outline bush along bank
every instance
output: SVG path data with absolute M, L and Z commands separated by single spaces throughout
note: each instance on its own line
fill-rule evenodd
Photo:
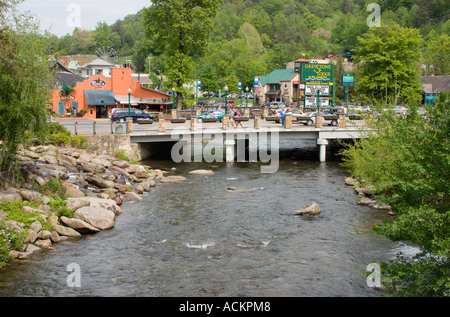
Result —
M 16 155 L 18 166 L 15 172 L 0 172 L 0 267 L 4 266 L 13 259 L 27 259 L 35 252 L 45 249 L 51 249 L 53 244 L 66 239 L 113 228 L 117 216 L 121 214 L 121 203 L 143 200 L 141 195 L 151 190 L 158 182 L 167 183 L 172 181 L 170 177 L 165 177 L 161 171 L 137 164 L 132 164 L 122 157 L 119 159 L 113 156 L 89 154 L 86 150 L 67 147 L 37 146 L 19 150 Z M 184 177 L 178 176 L 176 181 L 185 181 Z

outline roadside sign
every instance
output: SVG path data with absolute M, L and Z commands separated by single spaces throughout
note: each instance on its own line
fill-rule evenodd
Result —
M 305 100 L 305 107 L 312 107 L 316 108 L 317 106 L 317 97 L 306 97 Z M 329 105 L 329 98 L 327 97 L 320 97 L 320 106 L 321 108 L 330 106 Z
M 317 96 L 317 91 L 320 91 L 320 95 L 323 96 L 328 96 L 329 94 L 330 88 L 329 90 L 329 85 L 306 85 L 305 90 L 305 95 L 313 95 Z
M 257 88 L 258 88 L 258 79 L 257 75 L 254 79 L 254 87 Z
M 349 74 L 347 73 L 342 75 L 342 86 L 352 86 L 354 85 L 354 81 L 353 74 Z

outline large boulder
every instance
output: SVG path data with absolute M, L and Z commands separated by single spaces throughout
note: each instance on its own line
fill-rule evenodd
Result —
M 101 230 L 105 230 L 114 227 L 115 221 L 115 214 L 113 211 L 101 208 L 91 207 L 83 207 L 79 209 L 74 212 L 74 218 L 80 219 L 97 228 Z
M 189 174 L 198 175 L 212 175 L 215 173 L 211 170 L 208 170 L 201 169 L 197 170 L 194 170 L 190 172 L 189 173 Z
M 299 215 L 314 216 L 320 214 L 321 212 L 320 208 L 318 204 L 314 202 L 309 202 L 311 203 L 306 204 L 302 209 L 294 212 L 295 215 Z
M 70 218 L 63 216 L 59 218 L 63 224 L 79 232 L 80 233 L 93 233 L 101 231 L 99 229 L 80 219 L 72 218 Z
M 99 177 L 94 177 L 88 176 L 86 179 L 87 182 L 101 188 L 113 188 L 115 187 L 115 183 L 112 181 L 107 180 Z
M 84 172 L 101 173 L 105 172 L 105 166 L 102 164 L 98 164 L 93 162 L 81 161 L 80 164 L 84 171 Z
M 165 183 L 178 183 L 183 182 L 187 180 L 185 177 L 181 176 L 169 176 L 165 177 L 162 177 L 160 181 L 160 182 Z
M 55 223 L 54 227 L 57 233 L 62 236 L 73 237 L 78 237 L 82 235 L 77 231 L 73 229 L 62 225 L 56 224 Z
M 117 205 L 115 201 L 111 199 L 104 199 L 96 197 L 90 197 L 86 196 L 88 197 L 76 198 L 72 198 L 68 199 L 68 208 L 77 201 L 80 200 L 85 202 L 83 204 L 87 204 L 86 202 L 89 202 L 89 207 L 105 209 L 111 211 L 116 215 L 118 215 L 122 213 L 121 208 Z

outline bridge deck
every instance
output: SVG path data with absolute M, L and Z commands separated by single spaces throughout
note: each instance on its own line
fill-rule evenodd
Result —
M 286 129 L 279 123 L 261 120 L 260 129 L 254 129 L 254 120 L 252 119 L 246 122 L 242 122 L 242 127 L 231 127 L 227 130 L 222 129 L 222 123 L 218 122 L 212 123 L 207 123 L 197 122 L 195 131 L 190 131 L 190 122 L 182 123 L 172 123 L 169 121 L 165 121 L 165 132 L 159 132 L 157 121 L 150 125 L 133 125 L 133 131 L 130 136 L 132 141 L 138 143 L 176 141 L 179 135 L 206 136 L 207 139 L 209 135 L 218 135 L 222 134 L 227 139 L 231 138 L 246 137 L 244 135 L 264 133 L 279 133 L 280 139 L 344 139 L 359 138 L 363 127 L 363 121 L 355 121 L 347 122 L 347 128 L 340 128 L 336 126 L 329 126 L 325 120 L 322 128 L 317 128 L 294 121 L 291 129 Z

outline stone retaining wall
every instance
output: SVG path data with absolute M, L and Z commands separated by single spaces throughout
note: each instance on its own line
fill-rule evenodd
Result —
M 113 135 L 96 135 L 86 136 L 87 140 L 90 145 L 87 149 L 88 152 L 98 155 L 113 155 L 116 151 L 123 150 L 125 155 L 132 159 L 139 161 L 146 159 L 150 157 L 152 153 L 148 144 L 136 143 L 131 143 L 129 134 L 115 134 Z

